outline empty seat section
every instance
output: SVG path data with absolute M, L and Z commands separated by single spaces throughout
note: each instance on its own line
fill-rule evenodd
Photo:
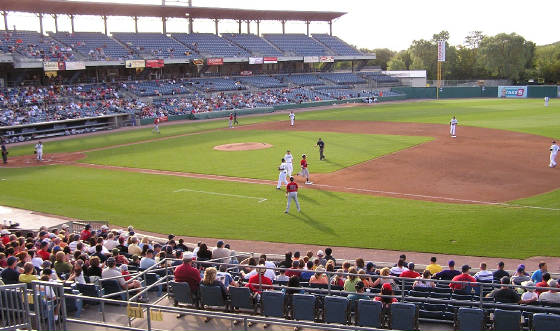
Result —
M 285 82 L 287 82 L 295 84 L 302 86 L 315 86 L 324 85 L 324 82 L 319 79 L 317 75 L 309 74 L 290 74 L 292 75 L 287 75 L 277 76 L 277 78 Z
M 340 38 L 326 34 L 312 34 L 313 38 L 325 45 L 333 51 L 336 55 L 345 56 L 359 56 L 364 55 L 353 47 L 341 40 Z
M 55 39 L 70 47 L 74 50 L 79 52 L 84 56 L 91 60 L 114 60 L 134 58 L 134 54 L 131 50 L 126 48 L 111 38 L 102 33 L 94 32 L 77 32 L 73 33 L 63 32 L 51 33 L 51 36 Z
M 200 33 L 184 34 L 178 33 L 171 36 L 194 51 L 201 54 L 210 56 L 231 57 L 247 57 L 251 55 L 245 50 L 214 34 L 208 33 Z
M 265 40 L 261 37 L 251 34 L 222 34 L 222 37 L 250 52 L 255 56 L 269 56 L 278 57 L 283 55 L 280 51 L 271 45 Z
M 239 78 L 239 81 L 246 84 L 256 87 L 261 88 L 268 88 L 283 87 L 287 86 L 287 84 L 282 82 L 277 79 L 273 77 L 265 76 L 254 76 L 252 77 L 243 77 Z
M 343 85 L 356 84 L 366 83 L 366 80 L 353 73 L 325 73 L 319 75 L 320 78 L 328 80 L 339 85 Z
M 310 56 L 331 55 L 332 53 L 326 48 L 318 42 L 304 34 L 265 34 L 262 36 L 281 50 L 288 53 L 285 55 Z
M 113 37 L 115 38 L 135 51 L 143 55 L 149 55 L 162 58 L 193 58 L 197 57 L 192 50 L 175 40 L 163 34 L 157 33 L 113 33 Z

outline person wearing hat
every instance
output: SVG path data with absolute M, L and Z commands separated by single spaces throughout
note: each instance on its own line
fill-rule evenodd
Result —
M 521 283 L 521 284 L 526 292 L 523 293 L 521 297 L 522 302 L 526 304 L 532 303 L 537 301 L 539 297 L 534 288 L 527 288 L 530 287 L 534 287 L 535 283 L 530 280 Z
M 550 153 L 550 160 L 549 167 L 552 168 L 556 167 L 557 163 L 556 162 L 556 158 L 560 148 L 556 143 L 553 139 L 552 144 L 549 149 Z
M 10 234 L 11 234 L 9 230 L 6 229 L 2 229 L 0 233 L 1 233 L 2 244 L 5 245 L 7 245 L 10 241 L 10 237 L 9 239 Z
M 81 231 L 80 236 L 80 240 L 85 241 L 89 240 L 90 237 L 92 237 L 91 226 L 90 224 L 86 224 L 84 228 L 85 229 Z
M 199 289 L 201 280 L 200 273 L 197 269 L 192 266 L 192 262 L 194 257 L 193 253 L 188 251 L 183 253 L 183 263 L 175 269 L 174 274 L 175 278 L 175 282 L 187 282 L 191 289 L 191 293 L 197 296 Z
M 382 302 L 383 306 L 384 309 L 388 309 L 392 303 L 398 302 L 397 298 L 391 297 L 386 297 L 376 296 L 373 301 L 378 301 Z M 390 296 L 394 295 L 393 289 L 391 285 L 392 284 L 386 283 L 382 285 L 381 292 L 380 294 L 384 296 Z
M 512 275 L 511 280 L 512 284 L 517 285 L 521 285 L 523 282 L 531 280 L 531 279 L 528 273 L 526 273 L 524 264 L 520 264 L 517 269 L 515 273 Z
M 400 276 L 400 277 L 405 278 L 415 278 L 420 277 L 420 274 L 414 270 L 415 266 L 416 265 L 412 262 L 409 262 L 408 265 L 408 269 L 402 272 Z
M 15 257 L 11 256 L 7 259 L 7 266 L 0 274 L 0 276 L 5 285 L 16 284 L 19 282 L 19 278 L 20 274 L 17 269 L 17 260 Z
M 112 257 L 115 258 L 117 265 L 127 265 L 129 262 L 127 258 L 124 255 L 120 254 L 120 250 L 117 248 L 113 248 L 112 253 Z
M 287 184 L 286 188 L 287 206 L 285 212 L 286 214 L 289 213 L 291 202 L 293 200 L 295 201 L 298 213 L 302 211 L 301 210 L 298 198 L 298 186 L 295 182 L 293 177 L 290 177 L 290 183 Z
M 302 176 L 306 178 L 306 180 L 305 184 L 313 184 L 309 179 L 308 162 L 307 164 L 306 154 L 304 154 L 302 155 L 302 159 L 300 162 L 301 172 L 297 173 L 298 176 Z
M 452 280 L 454 282 L 473 282 L 471 283 L 477 282 L 475 278 L 470 275 L 469 272 L 471 268 L 469 265 L 463 265 L 461 269 L 462 273 L 459 275 L 455 276 Z M 449 286 L 454 292 L 458 292 L 465 291 L 467 287 L 471 287 L 474 285 L 470 284 L 469 285 L 462 283 L 450 283 Z
M 436 274 L 431 278 L 435 279 L 446 280 L 451 280 L 456 276 L 460 275 L 462 273 L 459 271 L 454 269 L 455 265 L 455 261 L 451 259 L 448 263 L 448 269 L 442 271 Z
M 318 250 L 316 254 L 317 257 L 319 261 L 319 264 L 323 266 L 324 267 L 326 265 L 327 261 L 328 260 L 324 258 L 325 255 L 323 251 L 322 250 Z
M 314 274 L 310 277 L 309 282 L 311 284 L 327 284 L 329 283 L 329 279 L 327 275 L 325 273 L 325 268 L 321 267 L 317 267 Z
M 223 263 L 229 263 L 230 261 L 231 252 L 228 248 L 224 248 L 224 243 L 222 240 L 218 240 L 216 244 L 216 248 L 213 249 L 212 254 L 212 259 L 215 259 L 217 263 L 218 262 Z

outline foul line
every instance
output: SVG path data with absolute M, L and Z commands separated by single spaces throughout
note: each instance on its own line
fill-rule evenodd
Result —
M 180 189 L 173 191 L 173 193 L 184 192 L 184 191 L 191 192 L 202 193 L 207 194 L 224 196 L 233 197 L 255 199 L 259 200 L 258 203 L 261 203 L 268 200 L 265 198 L 255 197 L 240 195 L 221 193 L 216 192 L 202 191 L 189 189 L 183 188 L 184 189 Z

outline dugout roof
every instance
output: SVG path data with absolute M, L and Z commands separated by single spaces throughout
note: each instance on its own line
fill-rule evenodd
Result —
M 128 4 L 79 1 L 51 0 L 1 0 L 0 5 L 0 11 L 11 11 L 50 14 L 79 15 L 145 17 L 191 18 L 198 19 L 218 19 L 245 20 L 308 21 L 331 21 L 342 16 L 347 13 L 341 12 L 319 11 L 304 11 L 260 10 L 225 8 L 193 7 L 166 5 Z

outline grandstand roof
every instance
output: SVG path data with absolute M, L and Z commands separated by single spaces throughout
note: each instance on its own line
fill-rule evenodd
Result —
M 199 7 L 173 6 L 168 5 L 164 6 L 158 5 L 136 4 L 108 3 L 80 1 L 52 0 L 1 0 L 0 5 L 0 10 L 49 14 L 112 16 L 124 16 L 186 18 L 187 17 L 205 19 L 259 20 L 316 21 L 330 21 L 342 16 L 345 12 L 315 11 L 303 11 L 263 10 Z

